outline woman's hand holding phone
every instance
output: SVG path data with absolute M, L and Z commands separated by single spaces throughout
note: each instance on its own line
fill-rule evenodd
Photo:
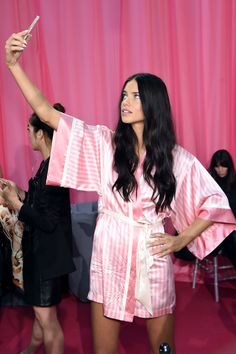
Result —
M 22 53 L 22 52 L 26 47 L 29 40 L 31 36 L 31 32 L 39 19 L 39 16 L 36 16 L 34 20 L 27 30 L 17 33 L 13 33 L 10 37 L 6 42 L 5 48 L 6 52 L 6 63 L 10 68 L 10 66 L 14 66 L 17 62 Z

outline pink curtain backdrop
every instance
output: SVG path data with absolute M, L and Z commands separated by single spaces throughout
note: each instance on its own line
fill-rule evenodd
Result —
M 42 90 L 52 103 L 59 101 L 65 105 L 68 113 L 80 117 L 90 124 L 105 124 L 112 128 L 116 126 L 118 98 L 123 81 L 130 75 L 138 71 L 152 72 L 159 76 L 166 82 L 171 99 L 179 143 L 198 157 L 206 167 L 212 154 L 216 149 L 227 148 L 236 158 L 236 0 L 56 0 L 8 0 L 0 2 L 0 49 L 0 90 L 0 161 L 6 177 L 14 180 L 23 187 L 27 188 L 27 181 L 38 165 L 40 157 L 29 148 L 26 127 L 31 110 L 25 102 L 4 63 L 4 49 L 5 41 L 11 33 L 26 29 L 37 14 L 41 17 L 33 33 L 33 37 L 21 60 L 24 67 L 32 79 Z M 74 200 L 89 200 L 95 196 L 82 193 L 73 195 Z

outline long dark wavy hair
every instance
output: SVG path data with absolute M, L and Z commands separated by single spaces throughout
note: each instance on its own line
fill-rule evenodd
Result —
M 114 136 L 114 146 L 115 150 L 114 157 L 114 170 L 118 173 L 118 177 L 113 186 L 113 190 L 116 189 L 125 201 L 130 201 L 131 195 L 138 187 L 134 174 L 138 164 L 139 159 L 136 152 L 137 142 L 137 137 L 133 129 L 131 124 L 123 123 L 121 117 L 121 105 L 123 98 L 123 92 L 127 83 L 132 80 L 136 80 L 138 87 L 140 98 L 145 119 L 144 124 L 143 139 L 146 150 L 146 154 L 143 166 L 144 179 L 153 190 L 152 197 L 157 212 L 169 207 L 176 191 L 176 181 L 173 172 L 173 158 L 172 151 L 176 143 L 176 139 L 169 98 L 166 86 L 160 78 L 154 75 L 146 73 L 138 73 L 128 78 L 123 86 L 119 104 L 119 121 Z
M 29 120 L 30 125 L 32 125 L 35 133 L 41 129 L 43 132 L 43 133 L 47 135 L 50 140 L 52 140 L 53 136 L 53 128 L 42 122 L 36 114 L 37 113 L 33 112 Z M 63 113 L 65 113 L 65 109 L 63 105 L 60 103 L 55 103 L 53 106 L 55 109 Z
M 222 182 L 222 178 L 218 176 L 217 171 L 216 173 L 215 167 L 220 166 L 229 168 L 228 169 L 227 174 L 224 178 L 226 183 L 225 184 L 226 192 L 228 192 L 234 188 L 235 188 L 236 184 L 236 174 L 233 160 L 230 154 L 227 150 L 223 149 L 216 151 L 213 155 L 211 159 L 210 165 L 208 170 L 209 172 L 219 185 L 221 186 Z

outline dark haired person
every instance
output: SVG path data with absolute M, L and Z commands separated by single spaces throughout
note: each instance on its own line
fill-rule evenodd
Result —
M 94 353 L 110 354 L 117 353 L 120 321 L 133 321 L 134 316 L 147 318 L 147 329 L 152 353 L 157 353 L 161 342 L 169 342 L 174 353 L 173 327 L 175 299 L 174 279 L 171 254 L 188 244 L 192 252 L 202 258 L 220 243 L 235 227 L 235 219 L 229 207 L 227 199 L 219 187 L 195 157 L 176 144 L 170 104 L 166 86 L 161 79 L 151 74 L 138 74 L 131 77 L 125 82 L 121 92 L 119 121 L 115 133 L 104 126 L 91 126 L 80 120 L 57 112 L 40 92 L 30 81 L 18 63 L 18 59 L 27 44 L 22 37 L 28 32 L 24 31 L 10 37 L 6 44 L 6 63 L 28 102 L 44 122 L 57 130 L 54 134 L 51 160 L 47 179 L 48 183 L 83 190 L 97 191 L 99 198 L 99 213 L 94 237 L 89 297 L 91 301 Z M 170 217 L 179 235 L 175 237 L 165 233 L 163 225 L 165 217 Z M 217 209 L 225 210 L 221 215 Z
M 23 262 L 23 277 L 24 297 L 27 304 L 33 306 L 35 317 L 33 325 L 31 340 L 28 346 L 22 353 L 29 354 L 36 353 L 40 345 L 44 344 L 47 354 L 60 354 L 64 353 L 64 338 L 61 326 L 57 318 L 57 313 L 56 306 L 61 300 L 61 277 L 69 273 L 74 270 L 72 258 L 72 236 L 69 191 L 68 189 L 51 186 L 46 186 L 46 179 L 48 170 L 51 148 L 53 133 L 53 129 L 39 120 L 38 116 L 34 112 L 29 120 L 28 127 L 28 134 L 32 149 L 40 152 L 43 158 L 43 160 L 35 176 L 30 179 L 28 192 L 26 193 L 17 186 L 14 182 L 6 180 L 0 180 L 6 182 L 7 186 L 3 191 L 2 195 L 10 209 L 14 210 L 19 212 L 18 219 L 24 223 L 24 228 L 22 240 Z M 53 106 L 56 111 L 65 112 L 64 107 L 58 103 Z
M 229 204 L 236 218 L 236 173 L 232 157 L 228 151 L 224 149 L 222 149 L 215 152 L 212 156 L 209 168 L 209 172 L 215 180 L 225 193 L 228 198 Z M 236 266 L 236 233 L 234 230 L 222 243 L 219 247 L 219 249 L 222 249 L 224 255 L 228 257 L 235 268 Z
M 228 151 L 224 149 L 222 149 L 215 152 L 212 157 L 209 168 L 209 172 L 225 193 L 228 197 L 230 206 L 236 218 L 236 173 L 232 157 Z

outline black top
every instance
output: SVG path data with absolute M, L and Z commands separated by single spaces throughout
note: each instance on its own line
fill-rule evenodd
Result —
M 218 183 L 221 188 L 225 193 L 228 198 L 229 204 L 233 212 L 235 217 L 236 217 L 236 185 L 232 186 L 229 191 L 227 181 L 227 176 L 225 177 L 218 177 L 216 178 L 216 182 Z
M 29 189 L 23 205 L 20 210 L 19 214 L 19 218 L 24 224 L 24 230 L 22 242 L 23 255 L 24 259 L 33 259 L 26 256 L 30 253 L 34 258 L 34 264 L 31 272 L 37 272 L 42 279 L 49 279 L 69 273 L 74 270 L 74 265 L 72 259 L 72 235 L 69 190 L 64 188 L 46 185 L 46 180 L 49 162 L 49 158 L 42 162 L 34 178 L 31 178 L 29 182 Z M 26 266 L 28 270 L 30 265 Z
M 222 249 L 222 254 L 227 257 L 231 262 L 236 269 L 236 231 L 233 231 L 229 236 L 225 238 L 221 244 L 217 247 L 217 249 L 212 252 L 212 255 L 217 255 L 220 249 L 221 251 Z M 216 181 L 224 192 L 228 198 L 229 204 L 235 217 L 236 217 L 236 185 L 231 185 L 230 189 L 228 183 L 227 176 L 225 177 L 218 177 L 217 176 Z

